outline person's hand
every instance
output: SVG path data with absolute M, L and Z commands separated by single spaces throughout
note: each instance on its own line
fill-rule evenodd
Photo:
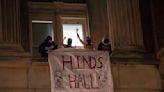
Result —
M 76 28 L 76 32 L 77 34 L 79 29 L 77 28 Z
M 65 40 L 67 38 L 65 37 L 62 39 Z
M 77 27 L 76 31 L 78 39 L 79 38 L 78 29 Z

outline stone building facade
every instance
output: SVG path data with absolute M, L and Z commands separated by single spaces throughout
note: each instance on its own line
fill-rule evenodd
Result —
M 111 64 L 114 83 L 114 88 L 115 92 L 162 92 L 164 88 L 164 35 L 163 28 L 164 30 L 163 16 L 164 2 L 160 0 L 68 0 L 40 0 L 38 3 L 38 0 L 1 0 L 0 3 L 0 92 L 50 92 L 49 66 L 45 59 L 39 58 L 33 58 L 34 54 L 33 51 L 33 39 L 32 20 L 51 21 L 53 22 L 54 37 L 54 41 L 59 45 L 61 45 L 62 38 L 62 27 L 61 27 L 63 23 L 79 23 L 83 24 L 83 28 L 85 32 L 84 36 L 90 35 L 92 38 L 95 44 L 98 44 L 104 36 L 109 38 L 112 46 L 112 53 L 110 57 L 112 65 Z

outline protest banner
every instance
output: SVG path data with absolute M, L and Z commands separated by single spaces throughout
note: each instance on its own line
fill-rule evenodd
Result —
M 109 57 L 108 52 L 100 51 L 87 51 L 77 50 L 73 50 L 71 51 L 53 51 L 49 53 L 48 59 L 50 68 L 51 84 L 51 92 L 113 92 L 113 82 L 111 72 Z

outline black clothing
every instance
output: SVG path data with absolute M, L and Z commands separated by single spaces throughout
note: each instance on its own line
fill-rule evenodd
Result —
M 68 38 L 66 46 L 64 43 L 64 48 L 67 48 L 72 47 L 72 39 L 70 38 Z
M 111 49 L 111 45 L 110 44 L 106 44 L 102 42 L 100 44 L 99 42 L 98 49 L 98 50 L 107 51 L 109 52 L 110 55 L 112 50 Z
M 65 48 L 73 47 L 71 45 L 65 45 Z
M 46 41 L 42 43 L 39 47 L 39 53 L 41 53 L 41 57 L 48 57 L 48 53 L 47 52 L 48 50 L 52 50 L 57 49 L 57 45 L 53 42 L 49 43 L 51 42 Z

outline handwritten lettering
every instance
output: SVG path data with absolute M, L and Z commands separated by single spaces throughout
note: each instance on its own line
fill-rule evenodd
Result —
M 62 56 L 63 68 L 64 71 L 66 67 L 72 70 L 75 69 L 89 69 L 87 68 L 92 69 L 101 69 L 103 66 L 103 61 L 102 63 L 103 58 L 101 57 L 86 56 L 74 56 L 76 57 L 70 56 Z
M 69 84 L 70 88 L 77 88 L 92 89 L 99 89 L 99 87 L 98 83 L 94 83 L 94 81 L 93 77 L 94 79 L 93 75 L 89 74 L 89 75 L 82 74 L 78 74 L 74 75 L 69 74 L 68 76 L 69 78 Z
M 103 57 L 97 57 L 88 55 L 88 56 L 79 55 L 69 56 L 64 55 L 62 56 L 61 57 L 63 66 L 62 68 L 64 72 L 66 69 L 71 70 L 77 70 L 77 72 L 76 72 L 72 74 L 73 73 L 69 74 L 69 73 L 64 77 L 67 77 L 69 84 L 68 84 L 71 89 L 75 89 L 73 88 L 80 89 L 100 89 L 101 85 L 98 84 L 100 84 L 98 80 L 99 80 L 99 76 L 95 74 L 95 72 L 91 73 L 93 74 L 85 73 L 83 72 L 82 74 L 78 72 L 78 69 L 102 69 L 103 67 L 103 59 L 104 61 Z

